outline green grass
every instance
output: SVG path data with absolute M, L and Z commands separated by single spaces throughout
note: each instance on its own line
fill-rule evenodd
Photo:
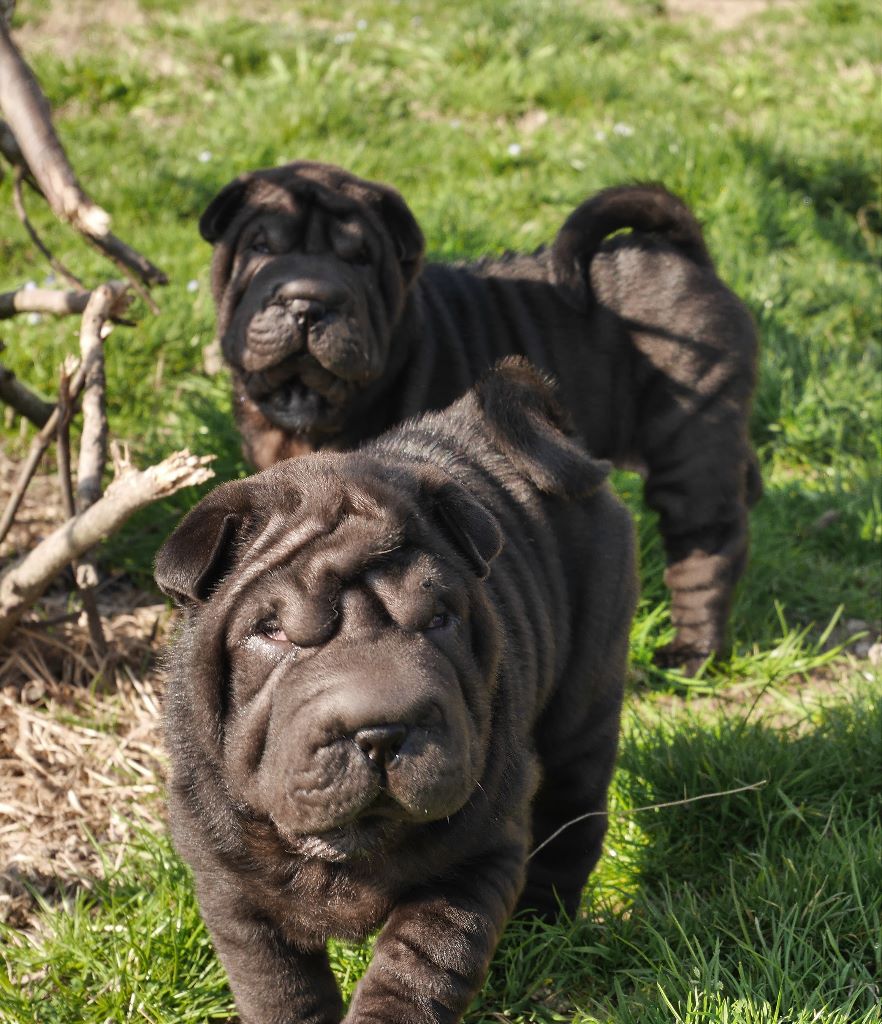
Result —
M 622 753 L 612 795 L 612 821 L 607 853 L 586 892 L 587 915 L 569 925 L 549 926 L 519 919 L 509 926 L 485 987 L 466 1019 L 471 1024 L 571 1021 L 575 1024 L 681 1022 L 873 1024 L 879 1021 L 882 938 L 882 684 L 878 679 L 832 690 L 821 703 L 781 691 L 765 704 L 763 715 L 682 704 L 670 698 L 635 703 L 626 717 Z M 224 979 L 194 905 L 190 879 L 164 837 L 143 833 L 118 871 L 80 891 L 64 909 L 46 909 L 38 939 L 6 930 L 0 981 L 0 1020 L 12 1024 L 123 1021 L 197 1022 L 223 1016 L 232 1009 Z M 347 993 L 368 962 L 369 948 L 332 944 L 333 963 Z M 631 809 L 761 783 L 760 788 L 677 807 L 631 813 Z
M 227 379 L 202 376 L 201 353 L 213 332 L 206 245 L 197 237 L 196 218 L 216 190 L 239 171 L 298 157 L 332 161 L 399 186 L 425 229 L 431 258 L 446 260 L 536 245 L 551 238 L 568 211 L 592 190 L 625 180 L 660 179 L 694 205 L 722 274 L 751 307 L 761 330 L 762 356 L 752 427 L 767 490 L 752 517 L 753 555 L 733 612 L 733 652 L 692 683 L 654 669 L 651 655 L 670 635 L 659 538 L 632 475 L 617 473 L 614 480 L 638 518 L 644 588 L 631 642 L 635 681 L 614 801 L 620 809 L 768 778 L 765 789 L 704 804 L 615 819 L 607 855 L 588 895 L 589 916 L 569 929 L 513 924 L 470 1021 L 662 1021 L 726 1024 L 880 1021 L 879 804 L 879 681 L 855 681 L 795 730 L 748 712 L 799 674 L 808 690 L 843 669 L 822 641 L 835 617 L 877 623 L 882 616 L 878 546 L 882 540 L 882 340 L 880 334 L 879 32 L 870 0 L 801 0 L 719 32 L 703 20 L 668 18 L 661 3 L 493 0 L 262 3 L 260 18 L 228 3 L 138 0 L 139 15 L 123 32 L 96 16 L 76 38 L 39 34 L 49 3 L 21 0 L 16 17 L 74 166 L 94 197 L 114 214 L 115 231 L 169 272 L 158 317 L 136 306 L 137 327 L 117 329 L 107 343 L 111 430 L 143 465 L 180 446 L 216 454 L 220 479 L 246 473 L 231 420 Z M 144 836 L 118 872 L 82 891 L 68 907 L 46 907 L 38 941 L 10 932 L 4 944 L 8 975 L 0 978 L 0 1021 L 197 1021 L 226 1012 L 228 995 L 193 906 L 188 879 L 163 837 Z M 6 364 L 50 396 L 62 357 L 77 346 L 73 322 L 17 320 L 3 325 Z M 190 491 L 140 514 L 103 552 L 104 563 L 147 581 L 155 547 L 197 495 Z M 0 183 L 0 291 L 47 277 L 45 264 L 14 220 L 9 179 Z M 93 282 L 112 271 L 33 202 L 32 216 L 57 254 Z M 670 697 L 732 693 L 741 701 L 717 718 Z M 346 985 L 363 971 L 366 952 L 340 948 L 334 954 Z M 15 452 L 28 438 L 7 422 L 2 443 Z

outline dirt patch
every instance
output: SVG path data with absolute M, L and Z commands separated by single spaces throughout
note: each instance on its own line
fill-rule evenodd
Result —
M 27 16 L 27 21 L 14 33 L 17 44 L 24 54 L 50 49 L 58 58 L 69 59 L 81 51 L 100 49 L 119 37 L 145 24 L 146 19 L 136 0 L 83 0 L 71 2 L 54 0 L 47 5 L 40 5 L 37 10 L 33 4 L 25 3 L 19 5 L 20 12 Z
M 726 30 L 734 28 L 747 20 L 771 9 L 794 8 L 798 6 L 795 0 L 742 0 L 666 0 L 663 6 L 667 14 L 673 18 L 680 19 L 699 17 L 705 19 L 717 29 Z

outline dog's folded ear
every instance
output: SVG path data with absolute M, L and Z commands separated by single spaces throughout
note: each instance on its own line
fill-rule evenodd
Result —
M 155 579 L 161 589 L 180 606 L 203 602 L 232 565 L 236 538 L 250 511 L 248 490 L 243 481 L 233 481 L 220 485 L 189 512 L 159 550 L 155 562 Z
M 592 458 L 578 439 L 567 415 L 557 401 L 555 383 L 522 357 L 509 357 L 502 360 L 475 385 L 475 394 L 495 446 L 508 458 L 518 471 L 543 492 L 566 497 L 588 496 L 603 483 L 611 468 L 610 463 Z
M 488 575 L 490 562 L 499 554 L 503 545 L 503 535 L 496 517 L 477 500 L 468 490 L 441 471 L 431 471 L 427 466 L 422 486 L 431 521 L 467 560 L 476 576 L 481 580 Z
M 398 259 L 406 285 L 410 284 L 419 272 L 425 247 L 425 239 L 417 221 L 402 196 L 394 189 L 387 186 L 371 183 L 371 187 L 364 198 L 368 204 L 381 219 L 392 238 L 395 245 Z
M 214 197 L 200 217 L 198 224 L 201 237 L 212 245 L 219 241 L 228 226 L 245 201 L 251 174 L 243 174 L 229 183 Z

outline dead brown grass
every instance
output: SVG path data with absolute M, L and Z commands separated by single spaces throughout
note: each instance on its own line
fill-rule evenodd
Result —
M 119 608 L 102 607 L 114 660 L 97 663 L 89 645 L 87 628 L 78 620 L 47 628 L 25 627 L 15 633 L 14 646 L 0 657 L 0 919 L 20 927 L 28 924 L 38 897 L 57 897 L 103 873 L 103 863 L 120 859 L 135 826 L 146 824 L 162 827 L 163 813 L 161 799 L 165 767 L 160 734 L 160 676 L 155 661 L 156 642 L 170 618 L 164 605 L 144 602 L 146 597 L 121 588 L 114 596 Z
M 111 654 L 101 660 L 92 649 L 85 620 L 68 591 L 69 581 L 60 580 L 0 650 L 0 920 L 20 927 L 29 924 L 39 897 L 55 898 L 101 874 L 104 860 L 120 857 L 136 823 L 160 824 L 162 818 L 161 793 L 164 769 L 159 718 L 161 683 L 155 655 L 171 619 L 167 607 L 123 578 L 107 579 L 96 594 Z M 0 552 L 0 571 L 19 554 L 27 551 L 62 520 L 56 484 L 51 472 L 37 476 L 28 489 L 19 515 Z M 17 466 L 0 453 L 0 503 L 5 501 L 12 488 Z
M 160 679 L 154 656 L 156 640 L 169 616 L 164 605 L 136 603 L 145 596 L 120 591 L 114 596 L 120 606 L 115 613 L 104 604 L 105 625 L 114 653 L 113 662 L 97 663 L 90 648 L 87 628 L 77 620 L 48 628 L 21 628 L 15 635 L 14 647 L 0 656 L 0 919 L 20 927 L 27 925 L 40 897 L 55 898 L 101 874 L 104 862 L 120 859 L 135 826 L 146 824 L 162 827 L 161 795 L 165 766 L 160 734 Z

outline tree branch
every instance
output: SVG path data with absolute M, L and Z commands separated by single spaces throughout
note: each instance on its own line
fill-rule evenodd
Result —
M 83 423 L 78 464 L 76 500 L 77 512 L 81 513 L 101 496 L 101 482 L 107 457 L 107 424 L 105 402 L 105 379 L 102 334 L 117 297 L 111 285 L 100 285 L 92 294 L 83 314 L 80 335 L 80 353 L 84 376 L 82 403 Z
M 57 405 L 40 431 L 32 441 L 28 454 L 20 470 L 16 485 L 0 518 L 0 544 L 4 540 L 11 526 L 27 487 L 46 449 L 55 435 L 59 423 L 60 411 Z M 76 401 L 84 385 L 86 368 L 81 363 L 70 379 L 70 398 L 72 404 Z M 117 312 L 127 301 L 126 286 L 119 282 L 112 282 L 102 287 L 110 290 L 115 297 L 111 312 Z
M 0 364 L 0 401 L 5 403 L 38 427 L 43 427 L 53 412 L 54 406 L 36 394 L 18 380 L 14 372 Z M 0 343 L 0 352 L 4 348 Z
M 9 319 L 21 313 L 45 313 L 58 316 L 82 314 L 91 295 L 91 291 L 68 291 L 34 288 L 20 288 L 13 291 L 0 293 L 0 319 Z
M 0 149 L 11 162 L 32 176 L 53 211 L 61 219 L 70 224 L 118 265 L 126 268 L 148 285 L 167 283 L 167 277 L 161 270 L 110 232 L 110 215 L 87 195 L 78 182 L 52 124 L 50 108 L 36 79 L 11 38 L 5 25 L 0 20 L 0 107 L 7 120 L 15 145 L 0 132 Z
M 106 384 L 102 335 L 117 298 L 110 286 L 102 285 L 92 293 L 83 315 L 80 334 L 81 361 L 85 372 L 82 402 L 83 426 L 81 435 L 77 475 L 76 510 L 80 515 L 99 499 L 107 452 Z M 98 581 L 98 573 L 93 558 L 87 556 L 75 566 L 75 578 L 87 616 L 90 635 L 96 654 L 102 659 L 106 654 L 107 646 L 94 594 Z
M 50 109 L 37 81 L 12 40 L 5 26 L 0 23 L 0 103 L 25 160 L 53 211 L 63 220 L 71 224 L 82 233 L 100 237 L 108 234 L 110 227 L 110 215 L 90 199 L 79 184 L 51 123 Z
M 83 282 L 60 260 L 56 258 L 37 232 L 28 216 L 22 192 L 22 182 L 25 178 L 25 171 L 20 167 L 16 167 L 14 172 L 13 191 L 13 198 L 15 209 L 20 221 L 34 244 L 47 260 L 54 271 L 66 280 L 68 284 L 76 288 L 85 288 Z
M 9 319 L 20 313 L 44 313 L 58 316 L 83 314 L 93 291 L 61 290 L 23 287 L 12 291 L 0 293 L 0 319 Z M 115 281 L 109 283 L 121 292 L 125 287 L 125 282 Z M 114 322 L 120 322 L 118 316 L 113 316 Z
M 70 562 L 80 557 L 96 544 L 113 533 L 136 511 L 183 488 L 204 483 L 214 475 L 208 464 L 214 456 L 195 456 L 184 450 L 143 471 L 129 470 L 111 484 L 103 496 L 85 511 L 57 529 L 0 578 L 0 644 L 6 640 L 24 611 L 39 598 L 53 578 Z

